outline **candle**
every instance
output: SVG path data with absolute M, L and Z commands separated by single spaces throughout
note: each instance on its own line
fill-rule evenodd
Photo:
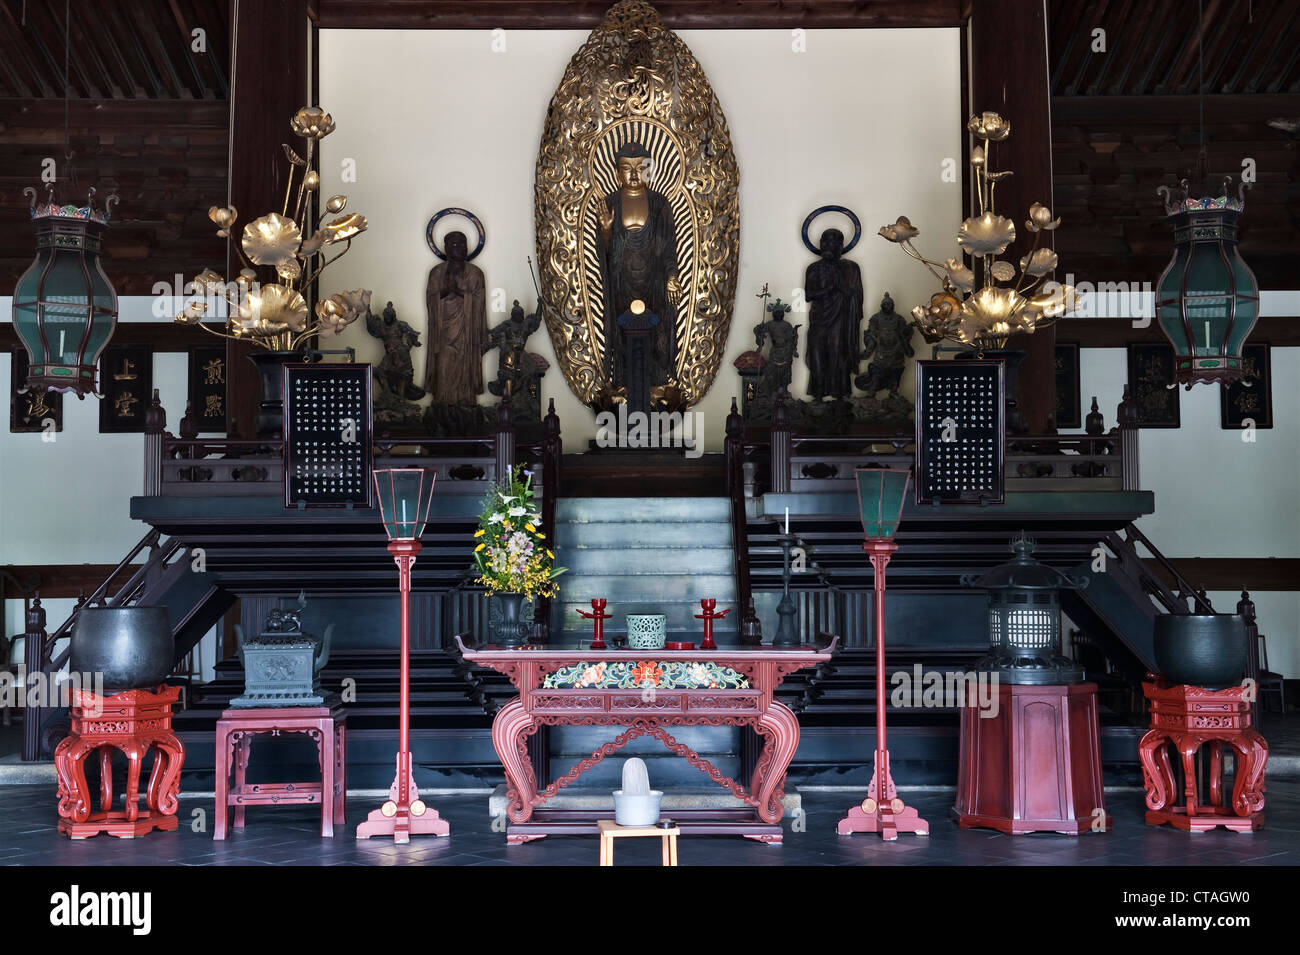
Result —
M 406 502 L 404 498 L 401 503 L 401 524 L 407 524 L 406 513 Z
M 785 509 L 785 534 L 789 535 L 789 509 L 787 506 Z
M 59 337 L 59 350 L 60 360 L 64 352 L 64 344 L 65 330 L 60 330 Z

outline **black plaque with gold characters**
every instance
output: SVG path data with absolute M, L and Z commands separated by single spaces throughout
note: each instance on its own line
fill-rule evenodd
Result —
M 372 421 L 372 374 L 370 364 L 285 364 L 284 369 L 284 460 L 285 506 L 371 506 Z
M 1059 341 L 1055 343 L 1054 362 L 1056 390 L 1056 409 L 1055 416 L 1057 428 L 1079 428 L 1083 426 L 1080 386 L 1080 346 L 1078 342 L 1065 342 Z
M 63 415 L 63 393 L 28 388 L 26 384 L 29 365 L 28 353 L 21 345 L 16 345 L 11 352 L 10 417 L 10 433 L 50 433 L 62 431 Z
M 108 346 L 101 355 L 98 374 L 100 389 L 103 396 L 100 402 L 100 433 L 143 433 L 152 393 L 152 347 L 146 344 L 118 344 Z
M 978 360 L 923 360 L 916 362 L 916 504 L 976 503 L 981 504 L 1003 503 L 1005 482 L 1004 367 L 1002 361 Z
M 226 348 L 220 345 L 210 346 L 192 346 L 189 352 L 188 387 L 189 401 L 199 434 L 225 434 L 228 429 Z
M 1273 410 L 1271 398 L 1271 348 L 1269 343 L 1254 342 L 1245 344 L 1242 350 L 1243 362 L 1243 375 L 1241 379 L 1221 388 L 1221 425 L 1222 429 L 1239 430 L 1249 426 L 1248 421 L 1257 429 L 1273 429 Z
M 1128 379 L 1138 418 L 1137 424 L 1139 428 L 1177 429 L 1180 425 L 1180 399 L 1175 377 L 1175 357 L 1173 347 L 1166 343 L 1130 343 L 1127 348 Z

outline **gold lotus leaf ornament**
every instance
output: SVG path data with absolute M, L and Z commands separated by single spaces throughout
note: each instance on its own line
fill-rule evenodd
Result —
M 353 213 L 334 220 L 326 224 L 323 229 L 326 245 L 350 239 L 366 230 L 367 224 L 365 217 L 357 213 Z
M 909 219 L 905 216 L 899 216 L 896 222 L 881 227 L 878 234 L 890 241 L 897 244 L 918 236 L 920 231 L 912 226 Z
M 969 254 L 977 256 L 1001 255 L 1016 237 L 1015 227 L 1011 220 L 987 211 L 983 215 L 966 219 L 959 229 L 957 239 L 959 245 Z
M 1053 271 L 1058 264 L 1059 260 L 1055 252 L 1048 248 L 1037 248 L 1028 256 L 1020 258 L 1020 267 L 1023 272 L 1035 277 L 1043 276 Z
M 308 308 L 305 300 L 299 292 L 285 285 L 269 284 L 248 293 L 247 318 L 254 322 L 258 331 L 266 332 L 276 326 L 283 326 L 270 333 L 274 334 L 284 330 L 301 331 L 306 327 Z
M 302 240 L 298 252 L 298 257 L 305 259 L 317 254 L 326 242 L 326 237 L 325 232 L 318 231 L 309 237 Z
M 241 243 L 243 250 L 249 261 L 255 264 L 276 267 L 295 256 L 301 240 L 301 229 L 293 220 L 276 213 L 270 213 L 247 224 L 244 229 Z
M 956 288 L 965 291 L 970 291 L 974 284 L 974 274 L 964 263 L 954 258 L 949 258 L 944 263 L 949 282 Z
M 331 115 L 325 112 L 320 107 L 302 107 L 291 120 L 291 127 L 296 135 L 307 139 L 320 140 L 335 130 L 335 123 Z

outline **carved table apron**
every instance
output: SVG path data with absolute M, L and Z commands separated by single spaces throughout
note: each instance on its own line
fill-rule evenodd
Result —
M 838 638 L 824 645 L 791 648 L 737 647 L 712 650 L 603 650 L 533 647 L 507 648 L 491 646 L 468 649 L 459 635 L 455 638 L 465 659 L 506 675 L 520 693 L 498 712 L 493 723 L 493 743 L 508 778 L 507 841 L 513 845 L 553 834 L 597 834 L 598 820 L 592 811 L 546 809 L 541 806 L 588 770 L 639 736 L 651 735 L 752 808 L 673 810 L 672 817 L 683 831 L 707 834 L 738 834 L 765 842 L 781 842 L 785 774 L 798 746 L 799 725 L 793 711 L 772 697 L 785 675 L 830 660 Z M 636 664 L 646 661 L 714 664 L 733 669 L 749 683 L 745 689 L 652 687 L 647 683 L 631 688 L 544 688 L 545 676 L 577 663 Z M 528 738 L 542 725 L 607 725 L 628 727 L 565 774 L 540 790 L 527 747 Z M 747 789 L 665 730 L 670 725 L 751 726 L 765 741 Z

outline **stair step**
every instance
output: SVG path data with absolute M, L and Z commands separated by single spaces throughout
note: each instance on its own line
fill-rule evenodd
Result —
M 638 551 L 646 549 L 719 548 L 731 553 L 733 540 L 730 523 L 703 523 L 673 522 L 651 526 L 644 522 L 605 521 L 588 523 L 572 522 L 558 523 L 553 536 L 557 551 L 572 548 L 602 548 Z
M 734 570 L 734 557 L 730 547 L 691 547 L 684 545 L 679 547 L 610 548 L 600 547 L 581 547 L 565 548 L 557 552 L 557 558 L 570 574 L 577 574 L 588 580 L 588 575 L 671 576 L 730 575 Z
M 724 523 L 730 521 L 730 502 L 724 497 L 636 498 L 562 498 L 556 504 L 556 521 L 578 523 Z

